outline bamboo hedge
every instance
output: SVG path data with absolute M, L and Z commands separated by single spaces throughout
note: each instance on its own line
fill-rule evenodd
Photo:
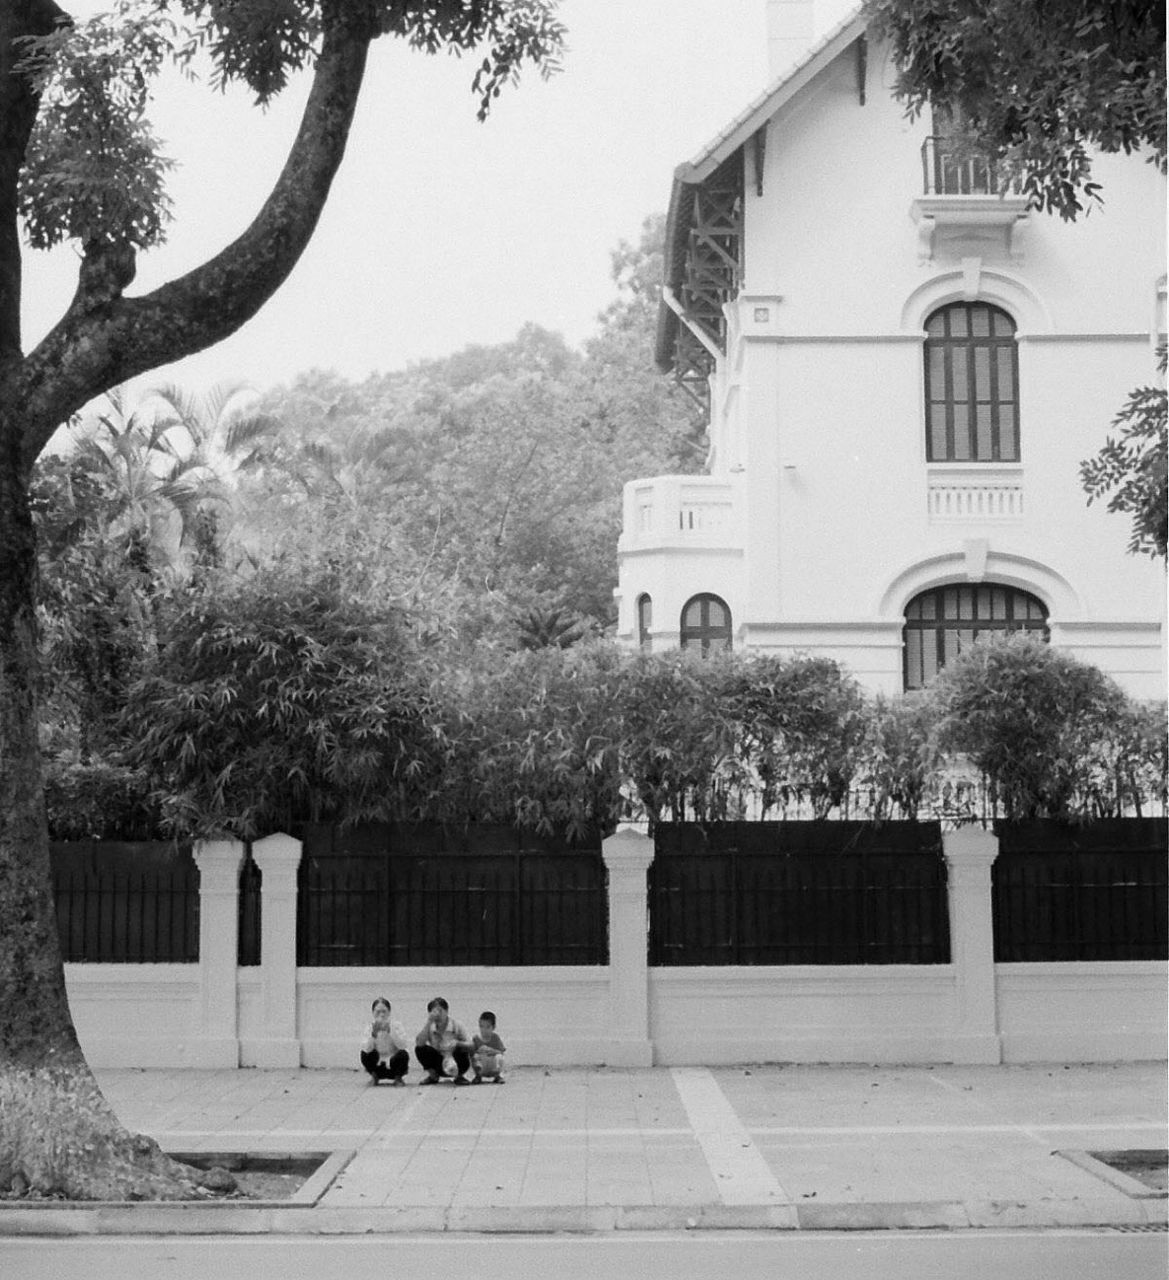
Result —
M 446 669 L 398 618 L 346 600 L 320 583 L 276 586 L 260 603 L 223 601 L 175 624 L 154 668 L 131 689 L 116 735 L 123 744 L 108 774 L 125 812 L 127 777 L 141 786 L 134 835 L 141 837 L 141 815 L 157 815 L 158 833 L 184 837 L 229 833 L 246 838 L 309 821 L 437 821 L 455 824 L 508 822 L 545 833 L 609 832 L 622 820 L 701 821 L 782 818 L 912 819 L 921 816 L 1081 819 L 1164 813 L 1167 770 L 1164 707 L 1136 703 L 1098 670 L 1025 636 L 981 641 L 946 667 L 929 691 L 900 698 L 871 697 L 841 665 L 825 658 L 743 654 L 630 654 L 605 641 L 513 653 L 490 648 L 456 670 Z M 84 789 L 68 760 L 50 769 L 49 820 L 55 838 L 124 834 L 116 830 L 77 830 L 101 813 L 101 771 L 88 764 Z

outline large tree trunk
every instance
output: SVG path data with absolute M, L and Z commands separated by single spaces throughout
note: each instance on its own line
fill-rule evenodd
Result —
M 153 1140 L 126 1133 L 105 1101 L 82 1054 L 69 1011 L 52 891 L 37 715 L 38 659 L 35 617 L 35 538 L 27 500 L 27 470 L 12 447 L 19 434 L 4 418 L 9 411 L 0 406 L 0 661 L 0 918 L 3 922 L 0 976 L 0 1193 L 29 1193 L 81 1199 L 192 1197 L 199 1194 L 188 1171 L 164 1157 Z
M 20 36 L 45 32 L 63 15 L 52 0 L 0 0 L 0 1116 L 0 1196 L 10 1192 L 88 1199 L 198 1197 L 197 1172 L 168 1161 L 152 1140 L 125 1132 L 103 1097 L 81 1051 L 70 1015 L 53 903 L 38 731 L 38 655 L 36 629 L 36 545 L 28 498 L 31 466 L 57 426 L 92 399 L 125 379 L 209 346 L 245 324 L 288 276 L 311 236 L 345 147 L 373 30 L 358 30 L 341 0 L 324 0 L 325 32 L 303 121 L 282 176 L 248 232 L 204 266 L 140 299 L 121 296 L 133 273 L 133 260 L 106 261 L 100 253 L 83 262 L 76 296 L 67 313 L 36 350 L 24 356 L 20 339 L 20 251 L 16 217 L 16 184 L 37 104 L 33 90 L 13 67 Z

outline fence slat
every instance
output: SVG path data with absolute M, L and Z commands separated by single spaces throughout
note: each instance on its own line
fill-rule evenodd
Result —
M 298 887 L 298 965 L 532 965 L 605 964 L 608 958 L 606 878 L 599 840 L 581 847 L 522 835 L 513 828 L 447 829 L 432 824 L 368 826 L 345 831 L 305 828 Z
M 196 963 L 199 958 L 199 875 L 189 846 L 152 842 L 86 842 L 52 842 L 50 852 L 59 934 L 65 962 L 118 963 Z
M 995 823 L 1001 849 L 993 869 L 992 891 L 996 962 L 1169 960 L 1166 918 L 1169 913 L 1169 846 L 1164 818 L 1103 820 L 1079 827 L 1044 821 Z
M 660 824 L 655 830 L 655 859 L 650 869 L 650 963 L 655 965 L 948 963 L 949 937 L 945 868 L 939 823 L 735 822 L 709 824 Z

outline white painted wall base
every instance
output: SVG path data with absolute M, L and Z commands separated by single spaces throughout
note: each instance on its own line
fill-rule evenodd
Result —
M 1135 962 L 1021 963 L 996 965 L 996 997 L 1004 1061 L 1127 1061 L 1165 1058 L 1169 1041 L 1169 966 L 1160 961 Z
M 651 1028 L 656 1062 L 669 1065 L 703 1065 L 757 1062 L 999 1062 L 999 1039 L 994 1033 L 972 1033 L 963 1029 L 959 988 L 954 965 L 894 966 L 762 966 L 709 968 L 683 967 L 650 970 Z
M 244 1066 L 252 1066 L 263 1069 L 299 1068 L 302 1064 L 302 1047 L 300 1039 L 241 1040 L 239 1048 L 239 1065 Z

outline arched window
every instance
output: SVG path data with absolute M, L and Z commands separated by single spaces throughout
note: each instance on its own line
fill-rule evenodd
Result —
M 925 390 L 927 425 L 927 456 L 930 461 L 963 462 L 1010 462 L 1019 461 L 1018 388 L 1018 356 L 1014 320 L 1002 309 L 983 302 L 958 302 L 939 308 L 926 319 Z
M 647 594 L 641 594 L 637 600 L 637 630 L 639 647 L 644 650 L 649 650 L 652 646 L 652 597 Z
M 684 606 L 681 617 L 681 648 L 700 648 L 702 655 L 732 647 L 731 613 L 725 602 L 713 594 L 704 593 L 692 597 Z
M 955 584 L 925 591 L 913 598 L 906 607 L 904 637 L 904 682 L 906 690 L 919 689 L 930 683 L 942 667 L 981 634 L 994 631 L 1034 631 L 1048 639 L 1047 612 L 1041 601 L 1024 591 L 997 584 L 959 585 Z

